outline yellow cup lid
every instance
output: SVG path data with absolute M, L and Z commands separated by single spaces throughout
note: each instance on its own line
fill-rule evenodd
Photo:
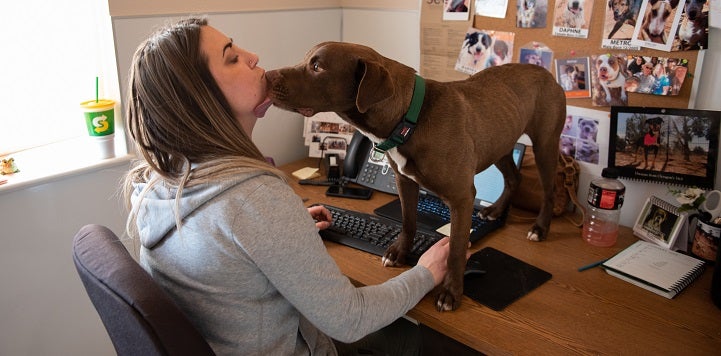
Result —
M 109 106 L 113 106 L 115 105 L 115 101 L 110 99 L 100 99 L 96 102 L 97 101 L 93 99 L 93 100 L 84 101 L 80 103 L 81 108 L 89 109 L 104 108 Z

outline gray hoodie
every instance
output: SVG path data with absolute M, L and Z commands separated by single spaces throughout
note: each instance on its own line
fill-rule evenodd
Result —
M 433 276 L 425 267 L 417 266 L 380 285 L 357 288 L 342 274 L 335 262 L 327 253 L 313 221 L 301 200 L 289 186 L 276 177 L 258 172 L 238 174 L 234 179 L 184 189 L 179 205 L 183 224 L 179 232 L 175 224 L 175 190 L 158 185 L 146 193 L 139 210 L 137 225 L 141 242 L 140 261 L 144 268 L 161 284 L 198 328 L 218 355 L 268 355 L 337 354 L 329 336 L 343 342 L 352 342 L 390 323 L 407 312 L 434 286 Z M 132 202 L 135 208 L 147 184 L 136 184 Z

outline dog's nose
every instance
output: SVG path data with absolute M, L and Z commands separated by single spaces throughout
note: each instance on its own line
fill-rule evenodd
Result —
M 272 83 L 274 81 L 280 76 L 279 72 L 276 70 L 269 70 L 271 71 L 267 71 L 265 75 L 267 81 Z

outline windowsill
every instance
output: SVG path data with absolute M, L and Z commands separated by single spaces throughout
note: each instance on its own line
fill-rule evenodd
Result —
M 104 169 L 115 166 L 127 165 L 135 156 L 128 153 L 123 135 L 116 132 L 115 141 L 115 157 L 103 159 L 98 157 L 92 142 L 88 141 L 88 137 L 80 137 L 20 152 L 0 158 L 14 158 L 18 173 L 0 175 L 0 181 L 7 180 L 4 184 L 0 185 L 0 194 L 11 192 L 74 176 Z

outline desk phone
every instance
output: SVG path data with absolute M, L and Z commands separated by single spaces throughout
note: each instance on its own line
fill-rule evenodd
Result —
M 394 173 L 385 156 L 380 162 L 375 162 L 370 159 L 370 154 L 373 148 L 372 142 L 360 132 L 356 131 L 353 136 L 351 141 L 348 146 L 343 164 L 343 174 L 349 181 L 380 191 L 398 195 Z

